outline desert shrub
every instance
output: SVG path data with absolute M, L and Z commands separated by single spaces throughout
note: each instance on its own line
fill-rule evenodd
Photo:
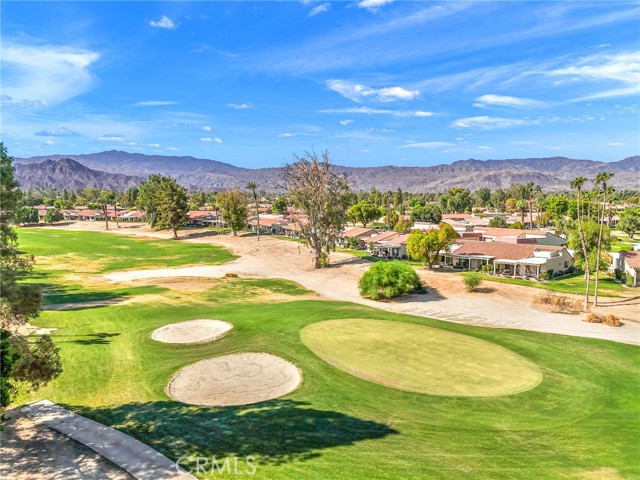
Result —
M 608 326 L 615 327 L 620 327 L 622 324 L 620 320 L 617 316 L 610 314 L 609 314 L 604 317 L 604 319 L 603 323 Z
M 239 278 L 238 274 L 229 272 L 224 275 L 226 279 L 227 278 Z
M 477 289 L 477 288 L 482 282 L 482 277 L 478 273 L 474 272 L 468 272 L 463 275 L 463 282 L 467 291 L 468 292 L 472 292 Z
M 628 273 L 626 273 L 626 282 L 625 282 L 628 287 L 634 287 L 635 285 L 635 281 L 632 275 Z
M 541 309 L 557 313 L 567 313 L 574 314 L 582 311 L 582 305 L 581 301 L 570 297 L 557 295 L 551 292 L 544 292 L 546 293 L 539 294 L 535 296 L 532 302 L 533 306 Z
M 604 316 L 594 313 L 588 313 L 584 321 L 588 323 L 603 323 L 604 319 Z
M 415 271 L 411 266 L 399 261 L 392 261 L 390 262 L 378 262 L 372 265 L 364 274 L 358 283 L 360 294 L 364 297 L 376 300 L 380 298 L 391 298 L 404 294 L 421 290 L 422 286 L 419 277 Z

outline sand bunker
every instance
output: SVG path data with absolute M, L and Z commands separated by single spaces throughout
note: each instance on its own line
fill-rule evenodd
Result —
M 197 362 L 184 368 L 177 373 L 168 385 L 167 393 L 177 401 L 200 406 L 226 406 L 251 404 L 280 397 L 296 389 L 302 380 L 301 373 L 295 365 L 281 358 L 271 354 L 250 352 L 227 355 Z
M 177 344 L 191 344 L 208 342 L 219 338 L 225 335 L 233 328 L 233 324 L 218 320 L 200 319 L 170 324 L 159 328 L 154 331 L 151 336 L 154 340 L 161 342 Z

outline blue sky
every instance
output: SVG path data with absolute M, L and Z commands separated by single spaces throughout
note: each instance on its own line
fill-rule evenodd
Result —
M 562 156 L 613 161 L 640 153 L 640 2 L 510 2 L 419 2 L 366 0 L 337 2 L 307 1 L 255 2 L 2 2 L 2 139 L 13 156 L 86 153 L 114 149 L 151 154 L 190 155 L 248 167 L 279 166 L 308 150 L 328 150 L 334 163 L 353 166 L 400 165 L 433 165 L 467 158 L 490 159 Z

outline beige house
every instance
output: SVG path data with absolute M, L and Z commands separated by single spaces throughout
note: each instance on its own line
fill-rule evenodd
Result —
M 640 251 L 623 251 L 619 252 L 609 252 L 613 260 L 608 270 L 612 272 L 616 269 L 618 269 L 629 275 L 631 275 L 634 280 L 635 287 L 640 287 Z
M 549 246 L 533 244 L 489 242 L 458 240 L 451 248 L 449 252 L 442 255 L 443 265 L 455 268 L 473 270 L 481 269 L 483 265 L 487 265 L 487 273 L 514 277 L 534 278 L 539 279 L 541 274 L 552 270 L 554 274 L 564 272 L 573 265 L 573 258 L 565 247 L 557 246 Z

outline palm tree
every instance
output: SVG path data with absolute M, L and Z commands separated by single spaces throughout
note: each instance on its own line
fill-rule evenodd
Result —
M 596 276 L 595 277 L 594 306 L 597 306 L 598 298 L 598 280 L 600 267 L 601 245 L 604 223 L 606 214 L 607 192 L 607 182 L 612 178 L 614 174 L 610 172 L 600 172 L 595 176 L 594 183 L 597 185 L 601 185 L 603 194 L 602 211 L 602 215 L 597 219 L 600 222 L 597 245 L 597 251 L 595 271 Z
M 571 188 L 577 190 L 577 215 L 578 233 L 584 257 L 585 267 L 585 274 L 586 286 L 584 306 L 585 311 L 587 310 L 589 301 L 590 272 L 589 263 L 589 258 L 583 229 L 581 213 L 581 194 L 582 188 L 587 179 L 583 177 L 576 177 L 571 183 Z
M 260 227 L 259 210 L 258 197 L 257 192 L 258 184 L 254 181 L 247 183 L 246 188 L 251 191 L 252 196 L 254 200 L 256 212 L 257 226 L 257 242 L 260 238 Z

